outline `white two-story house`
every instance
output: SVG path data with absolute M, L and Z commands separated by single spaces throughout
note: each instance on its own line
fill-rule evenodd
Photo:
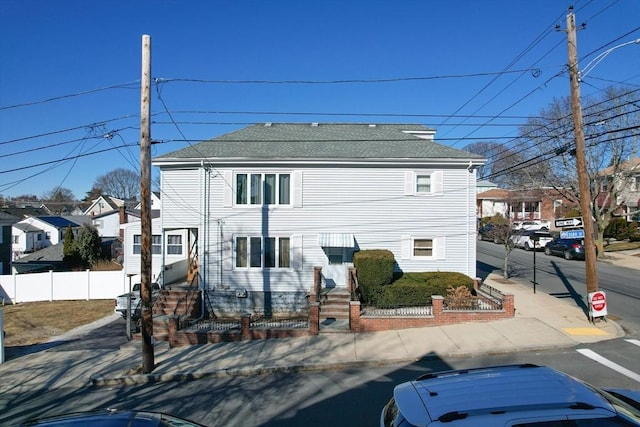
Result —
M 62 216 L 39 216 L 37 217 L 29 217 L 13 224 L 12 229 L 12 251 L 14 260 L 19 258 L 25 254 L 30 253 L 63 242 L 67 227 L 70 227 L 75 234 L 81 225 Z
M 250 126 L 153 159 L 153 164 L 161 169 L 162 231 L 185 229 L 197 248 L 199 286 L 215 304 L 237 304 L 238 309 L 257 313 L 294 310 L 307 304 L 305 297 L 312 287 L 315 267 L 321 267 L 324 287 L 344 287 L 347 282 L 347 270 L 351 265 L 354 252 L 366 249 L 387 249 L 394 254 L 398 272 L 453 271 L 476 277 L 476 168 L 486 160 L 480 156 L 439 144 L 434 139 L 435 131 L 420 125 L 386 124 L 300 124 L 268 123 Z

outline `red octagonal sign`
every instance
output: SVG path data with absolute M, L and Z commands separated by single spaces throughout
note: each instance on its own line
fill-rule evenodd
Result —
M 607 312 L 606 301 L 606 294 L 601 291 L 597 291 L 589 294 L 589 300 L 593 317 L 606 316 Z

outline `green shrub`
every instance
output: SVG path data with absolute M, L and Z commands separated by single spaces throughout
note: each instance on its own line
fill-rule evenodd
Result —
M 355 253 L 353 258 L 354 266 L 357 269 L 358 281 L 361 285 L 370 286 L 376 286 L 385 285 L 391 283 L 393 276 L 395 260 L 392 252 L 388 250 L 364 250 Z
M 628 231 L 628 237 L 631 243 L 632 242 L 640 241 L 640 230 L 638 222 L 633 222 L 629 224 Z
M 625 218 L 612 218 L 609 222 L 605 228 L 603 234 L 603 238 L 614 238 L 617 240 L 624 240 L 629 237 L 629 232 L 630 228 Z
M 370 304 L 378 306 L 418 306 L 432 304 L 431 295 L 437 295 L 446 296 L 448 287 L 456 287 L 463 286 L 467 288 L 471 291 L 473 288 L 473 280 L 469 277 L 463 274 L 454 272 L 421 272 L 417 273 L 404 273 L 391 284 L 368 287 L 363 287 L 359 281 L 363 304 Z

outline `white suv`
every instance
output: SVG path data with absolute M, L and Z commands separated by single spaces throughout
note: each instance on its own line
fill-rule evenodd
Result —
M 525 364 L 449 371 L 427 374 L 415 380 L 403 383 L 395 387 L 392 398 L 383 409 L 380 420 L 380 427 L 508 426 L 513 427 L 603 427 L 640 426 L 640 392 L 631 390 L 601 390 L 586 384 L 566 374 L 547 367 Z
M 544 220 L 525 220 L 527 221 L 518 222 L 513 224 L 513 228 L 516 230 L 541 230 L 548 231 L 551 225 L 550 221 Z

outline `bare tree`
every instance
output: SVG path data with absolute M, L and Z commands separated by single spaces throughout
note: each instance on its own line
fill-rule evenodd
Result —
M 526 166 L 527 152 L 519 148 L 511 148 L 503 144 L 493 141 L 478 141 L 466 146 L 464 150 L 487 157 L 487 163 L 478 169 L 478 177 L 489 179 L 502 188 L 514 188 L 529 187 L 536 181 L 533 177 L 542 173 L 540 169 L 529 168 Z
M 640 116 L 640 110 L 637 106 L 637 89 L 609 88 L 601 93 L 599 97 L 588 100 L 583 108 L 587 166 L 591 189 L 591 212 L 580 212 L 585 221 L 591 218 L 595 223 L 595 239 L 599 249 L 598 253 L 602 254 L 602 235 L 613 214 L 620 206 L 618 192 L 621 187 L 620 180 L 625 177 L 625 160 L 637 154 Z M 575 158 L 575 147 L 570 98 L 555 99 L 537 118 L 531 118 L 520 130 L 521 140 L 527 143 L 531 155 L 530 168 L 541 168 L 539 174 L 545 177 L 546 185 L 553 187 L 565 197 L 577 205 L 580 197 Z M 605 168 L 607 173 L 603 175 Z
M 118 168 L 110 172 L 97 178 L 93 185 L 94 188 L 100 188 L 105 194 L 125 200 L 137 199 L 140 191 L 140 175 L 133 171 L 122 168 Z
M 43 194 L 41 198 L 50 210 L 52 214 L 56 214 L 58 215 L 71 212 L 75 206 L 76 200 L 71 190 L 61 187 L 57 187 Z

